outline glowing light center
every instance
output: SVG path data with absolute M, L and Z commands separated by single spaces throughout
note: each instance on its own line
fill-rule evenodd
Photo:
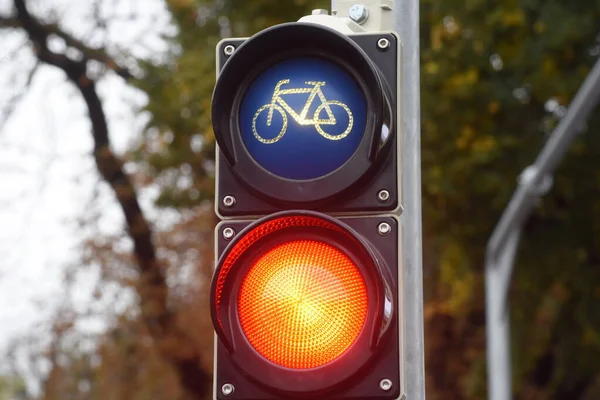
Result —
M 274 363 L 288 368 L 307 369 L 327 364 L 343 354 L 357 338 L 365 321 L 367 309 L 366 287 L 360 272 L 348 257 L 336 248 L 321 242 L 303 240 L 286 243 L 273 248 L 260 257 L 250 269 L 242 284 L 238 299 L 238 311 L 243 331 L 251 345 L 263 356 Z

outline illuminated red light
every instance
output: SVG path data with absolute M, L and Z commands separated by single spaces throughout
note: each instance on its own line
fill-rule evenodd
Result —
M 362 330 L 367 312 L 367 293 L 363 278 L 357 267 L 346 255 L 336 248 L 323 242 L 308 240 L 299 240 L 281 244 L 267 251 L 252 265 L 243 281 L 238 299 L 238 310 L 242 329 L 248 340 L 258 353 L 275 364 L 292 369 L 311 369 L 330 363 L 343 354 L 354 342 Z

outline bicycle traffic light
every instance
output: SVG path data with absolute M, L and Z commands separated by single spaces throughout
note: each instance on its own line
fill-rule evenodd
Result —
M 222 220 L 216 230 L 216 254 L 218 259 L 211 287 L 211 313 L 216 333 L 215 352 L 215 398 L 249 400 L 296 399 L 400 399 L 402 392 L 401 302 L 399 292 L 401 228 L 397 216 L 401 209 L 399 157 L 401 144 L 397 98 L 400 45 L 395 33 L 344 34 L 319 24 L 291 23 L 274 26 L 248 39 L 225 39 L 217 46 L 218 78 L 213 97 L 213 126 L 217 143 L 216 211 Z

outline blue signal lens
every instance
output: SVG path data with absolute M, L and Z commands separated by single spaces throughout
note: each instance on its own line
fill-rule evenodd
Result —
M 260 166 L 277 176 L 294 180 L 307 180 L 319 178 L 329 174 L 341 167 L 354 155 L 362 139 L 366 124 L 366 102 L 363 92 L 353 77 L 337 64 L 318 58 L 298 58 L 283 61 L 268 68 L 258 76 L 249 88 L 242 101 L 239 118 L 242 139 L 249 153 Z

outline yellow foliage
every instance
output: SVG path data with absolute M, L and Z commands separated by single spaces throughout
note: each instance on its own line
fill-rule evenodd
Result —
M 479 78 L 479 72 L 477 68 L 472 67 L 462 73 L 455 75 L 449 79 L 449 86 L 453 89 L 458 89 L 465 86 L 471 86 L 478 82 Z
M 587 326 L 582 335 L 582 343 L 589 346 L 600 347 L 600 336 L 596 330 L 591 327 Z
M 431 48 L 436 51 L 437 51 L 441 50 L 442 46 L 442 40 L 444 32 L 444 28 L 440 25 L 435 25 L 431 30 Z
M 461 130 L 461 135 L 457 138 L 456 143 L 456 147 L 461 150 L 465 150 L 469 145 L 474 135 L 474 131 L 472 127 L 469 125 L 463 127 Z
M 176 8 L 184 8 L 191 7 L 193 4 L 193 0 L 168 0 L 167 2 L 169 6 Z
M 433 75 L 439 72 L 439 64 L 435 62 L 431 61 L 428 61 L 424 66 L 424 71 L 428 74 Z
M 475 276 L 472 269 L 466 267 L 469 257 L 464 253 L 464 249 L 460 246 L 456 244 L 449 244 L 442 252 L 440 259 L 440 280 L 442 284 L 449 293 L 444 303 L 444 308 L 449 312 L 453 314 L 459 313 L 463 310 L 467 309 L 467 305 L 471 300 L 474 292 L 475 280 Z
M 566 61 L 572 61 L 575 57 L 575 52 L 573 48 L 574 47 L 566 47 L 563 52 L 563 56 Z
M 439 195 L 441 193 L 441 189 L 438 185 L 432 184 L 428 184 L 430 185 L 426 185 L 426 189 L 428 194 L 435 196 L 435 195 Z
M 493 101 L 488 104 L 488 110 L 491 114 L 495 114 L 498 113 L 501 107 L 499 102 L 495 101 Z
M 518 8 L 502 13 L 501 19 L 502 23 L 506 26 L 523 26 L 525 21 L 525 16 L 523 12 L 520 8 Z
M 539 34 L 540 34 L 546 31 L 546 26 L 544 22 L 539 21 L 534 24 L 534 31 Z
M 560 302 L 565 302 L 569 298 L 570 294 L 567 288 L 564 283 L 560 282 L 558 282 L 554 284 L 550 290 L 551 294 L 554 298 L 556 300 Z
M 457 21 L 452 20 L 450 23 L 446 24 L 446 30 L 445 28 L 447 35 L 445 35 L 449 38 L 454 38 L 459 36 L 461 32 L 461 28 L 459 24 L 455 22 Z
M 473 142 L 471 147 L 474 152 L 479 153 L 488 153 L 493 150 L 497 147 L 497 141 L 492 135 L 487 135 L 478 139 Z
M 557 70 L 557 68 L 555 60 L 551 58 L 545 58 L 542 63 L 542 72 L 544 75 L 548 75 L 550 76 L 556 74 Z
M 443 40 L 447 38 L 447 40 L 460 38 L 461 34 L 461 26 L 452 19 L 451 21 L 434 25 L 431 29 L 431 48 L 436 51 L 442 50 L 443 45 Z
M 443 176 L 443 172 L 441 166 L 436 165 L 429 168 L 427 172 L 428 178 L 425 183 L 425 189 L 429 194 L 434 195 L 438 195 L 441 193 L 441 189 L 439 185 L 440 178 Z
M 451 285 L 451 289 L 452 295 L 446 303 L 450 312 L 457 314 L 464 310 L 468 309 L 468 304 L 471 300 L 474 292 L 475 280 L 475 276 L 471 271 L 459 279 L 454 280 Z

